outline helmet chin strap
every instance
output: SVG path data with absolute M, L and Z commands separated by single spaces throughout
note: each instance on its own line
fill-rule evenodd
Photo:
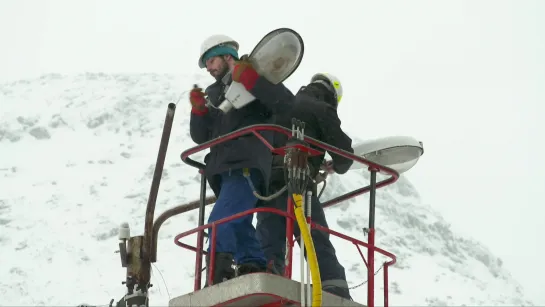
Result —
M 319 79 L 319 80 L 314 81 L 313 83 L 322 84 L 328 91 L 328 92 L 332 93 L 334 98 L 336 99 L 336 94 L 335 90 L 331 84 L 331 83 L 324 80 Z
M 332 91 L 332 87 L 327 84 L 327 82 L 320 80 L 311 83 L 301 88 L 300 91 L 305 92 L 310 95 L 317 99 L 322 100 L 332 106 L 336 109 L 338 105 L 336 101 L 335 96 Z

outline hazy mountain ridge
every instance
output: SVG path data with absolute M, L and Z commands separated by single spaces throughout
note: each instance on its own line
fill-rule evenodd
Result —
M 7 264 L 0 268 L 0 294 L 3 304 L 20 305 L 69 305 L 81 302 L 106 303 L 111 296 L 117 298 L 124 292 L 119 283 L 123 277 L 116 249 L 117 225 L 126 219 L 131 225 L 133 234 L 142 233 L 144 209 L 148 194 L 167 103 L 176 101 L 192 83 L 209 83 L 209 77 L 142 74 L 111 75 L 87 73 L 75 76 L 52 74 L 31 80 L 24 80 L 0 85 L 0 185 L 2 189 L 0 196 L 0 254 Z M 398 256 L 398 262 L 390 271 L 391 305 L 532 305 L 525 298 L 520 286 L 502 266 L 502 261 L 477 241 L 456 236 L 442 217 L 429 206 L 422 204 L 416 188 L 403 176 L 395 184 L 379 190 L 377 194 L 377 245 Z M 179 153 L 194 145 L 189 136 L 188 119 L 189 106 L 184 95 L 178 105 L 158 201 L 157 214 L 176 204 L 197 199 L 199 178 L 195 170 L 180 161 Z M 196 211 L 168 221 L 160 232 L 158 266 L 165 279 L 171 297 L 191 291 L 194 253 L 179 249 L 172 243 L 173 235 L 196 226 Z M 367 227 L 368 197 L 362 196 L 325 211 L 331 228 L 364 239 L 362 228 Z M 335 245 L 348 273 L 349 283 L 354 286 L 365 280 L 364 265 L 352 244 L 335 240 Z M 332 176 L 322 199 L 327 199 L 367 184 L 369 175 L 352 171 L 342 177 Z M 152 305 L 165 305 L 168 299 L 161 277 L 154 281 Z M 352 292 L 356 300 L 364 303 L 366 287 L 362 286 Z M 382 273 L 378 273 L 376 285 L 382 285 Z M 383 301 L 377 288 L 377 304 Z M 183 265 L 178 263 L 186 258 L 191 260 Z M 69 266 L 69 273 L 58 273 Z M 44 285 L 39 291 L 35 289 L 36 284 Z M 68 295 L 59 291 L 73 289 Z M 187 277 L 181 284 L 180 274 Z

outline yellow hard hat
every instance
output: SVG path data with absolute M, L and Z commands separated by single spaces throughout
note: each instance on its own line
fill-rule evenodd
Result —
M 338 104 L 341 100 L 343 95 L 343 89 L 340 80 L 335 76 L 329 73 L 317 73 L 311 78 L 311 82 L 317 81 L 318 80 L 322 80 L 330 84 L 335 92 L 334 94 Z

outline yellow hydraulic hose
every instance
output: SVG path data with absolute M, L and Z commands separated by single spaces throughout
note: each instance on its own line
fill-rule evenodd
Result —
M 322 290 L 321 281 L 318 263 L 316 254 L 311 235 L 306 222 L 305 217 L 302 206 L 303 202 L 303 196 L 300 194 L 293 193 L 294 207 L 294 211 L 296 218 L 300 231 L 302 237 L 304 242 L 304 246 L 307 253 L 307 260 L 311 272 L 312 282 L 312 307 L 321 307 L 322 303 Z

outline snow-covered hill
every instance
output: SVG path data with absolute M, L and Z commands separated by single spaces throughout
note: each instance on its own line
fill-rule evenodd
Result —
M 167 105 L 195 82 L 205 84 L 210 81 L 208 76 L 126 75 L 83 74 L 75 76 L 47 75 L 35 80 L 26 80 L 0 85 L 0 305 L 23 306 L 49 305 L 66 306 L 84 303 L 104 304 L 123 295 L 123 273 L 117 253 L 117 226 L 124 221 L 130 222 L 133 235 L 143 233 L 143 217 Z M 391 306 L 498 305 L 509 306 L 530 305 L 519 285 L 491 252 L 479 243 L 452 233 L 447 222 L 429 206 L 422 203 L 416 189 L 403 176 L 398 182 L 379 191 L 377 197 L 377 245 L 397 255 L 398 263 L 390 270 Z M 194 254 L 173 245 L 173 235 L 194 227 L 197 222 L 197 212 L 191 212 L 172 219 L 164 225 L 159 235 L 158 261 L 154 269 L 151 306 L 166 306 L 169 298 L 192 291 Z M 156 215 L 174 205 L 197 199 L 199 180 L 198 172 L 180 161 L 179 153 L 194 145 L 189 136 L 188 125 L 189 106 L 184 96 L 178 106 L 157 205 Z M 367 195 L 326 210 L 331 228 L 364 239 L 362 228 L 367 226 Z M 353 245 L 334 239 L 341 260 L 347 270 L 350 285 L 355 286 L 366 280 L 364 265 Z M 352 170 L 346 175 L 329 180 L 324 200 L 367 184 L 368 176 Z M 360 302 L 366 301 L 366 287 L 362 286 L 352 290 L 353 297 Z M 382 285 L 382 274 L 378 273 L 377 286 Z M 383 303 L 379 289 L 376 303 Z M 298 272 L 297 261 L 293 272 Z

